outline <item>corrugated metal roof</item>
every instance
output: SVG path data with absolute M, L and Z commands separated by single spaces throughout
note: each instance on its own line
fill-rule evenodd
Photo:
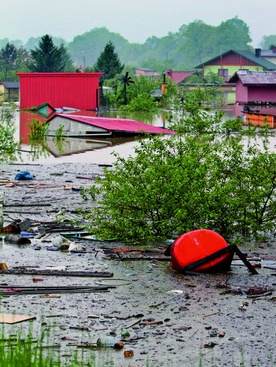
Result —
M 228 82 L 231 83 L 235 82 L 239 79 L 243 85 L 276 85 L 276 70 L 275 72 L 271 71 L 257 71 L 239 70 L 230 78 Z
M 257 65 L 261 65 L 264 69 L 269 70 L 276 70 L 276 65 L 269 61 L 261 57 L 257 57 L 253 52 L 245 50 L 230 50 L 228 51 L 223 53 L 209 60 L 207 60 L 203 63 L 197 66 L 196 65 L 196 69 L 202 68 L 203 66 L 208 64 L 212 64 L 213 61 L 226 55 L 230 53 L 235 53 L 253 62 Z
M 151 125 L 141 122 L 129 119 L 112 118 L 96 117 L 84 115 L 72 114 L 56 114 L 48 119 L 48 121 L 52 121 L 56 116 L 61 116 L 64 118 L 97 127 L 105 129 L 110 132 L 121 132 L 143 134 L 147 133 L 152 134 L 174 134 L 174 131 Z

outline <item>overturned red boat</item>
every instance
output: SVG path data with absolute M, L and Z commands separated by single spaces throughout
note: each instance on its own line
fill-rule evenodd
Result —
M 253 274 L 257 274 L 256 270 L 249 262 L 237 247 L 236 245 L 228 245 L 227 241 L 220 235 L 214 231 L 206 229 L 200 229 L 185 233 L 178 237 L 165 251 L 165 255 L 171 256 L 171 262 L 170 267 L 174 270 L 184 273 L 201 272 L 222 272 L 229 271 L 235 252 Z

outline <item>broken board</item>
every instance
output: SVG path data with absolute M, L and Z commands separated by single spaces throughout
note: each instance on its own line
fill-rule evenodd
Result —
M 36 319 L 36 317 L 34 316 L 28 316 L 20 315 L 10 314 L 0 313 L 0 323 L 13 324 Z

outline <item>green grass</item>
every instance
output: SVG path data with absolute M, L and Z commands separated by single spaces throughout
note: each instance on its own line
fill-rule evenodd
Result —
M 60 351 L 60 345 L 51 345 L 49 335 L 42 333 L 39 340 L 34 337 L 31 329 L 25 338 L 24 333 L 20 333 L 17 335 L 11 335 L 7 337 L 3 325 L 0 341 L 0 367 L 16 367 L 14 366 L 26 367 L 82 367 L 86 366 L 93 367 L 95 366 L 95 360 L 92 350 L 91 353 L 91 357 L 87 356 L 84 360 L 84 355 L 77 350 L 73 351 L 72 355 L 62 355 Z

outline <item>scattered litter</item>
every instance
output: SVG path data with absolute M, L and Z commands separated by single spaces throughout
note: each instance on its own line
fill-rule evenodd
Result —
M 4 227 L 3 228 L 1 232 L 4 233 L 20 234 L 23 231 L 25 231 L 29 229 L 31 225 L 31 223 L 29 219 L 26 219 L 22 221 L 19 219 L 14 221 L 8 225 Z
M 86 252 L 86 248 L 82 245 L 80 244 L 76 244 L 72 242 L 69 246 L 68 251 L 72 253 L 84 253 Z
M 33 282 L 37 282 L 45 280 L 42 278 L 34 277 L 33 280 Z
M 13 187 L 16 185 L 12 182 L 9 182 L 5 184 L 5 187 Z
M 134 354 L 133 350 L 126 350 L 128 351 L 124 351 L 124 357 L 129 358 L 133 357 L 134 355 Z
M 0 263 L 0 270 L 8 270 L 8 265 L 7 267 L 6 263 Z
M 166 293 L 175 294 L 181 294 L 184 292 L 181 290 L 171 290 Z
M 214 348 L 217 344 L 218 343 L 210 342 L 205 344 L 204 344 L 203 348 Z
M 6 244 L 7 243 L 21 245 L 31 244 L 31 240 L 29 238 L 18 235 L 17 235 L 10 234 L 6 236 L 4 240 Z

